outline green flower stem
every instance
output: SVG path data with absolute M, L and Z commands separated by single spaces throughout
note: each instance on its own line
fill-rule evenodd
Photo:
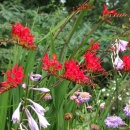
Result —
M 118 86 L 117 73 L 117 69 L 115 73 L 116 85 L 116 108 L 117 116 L 119 112 L 118 106 L 119 102 L 118 104 L 119 101 L 118 99 L 119 91 L 118 93 L 119 89 L 118 91 Z

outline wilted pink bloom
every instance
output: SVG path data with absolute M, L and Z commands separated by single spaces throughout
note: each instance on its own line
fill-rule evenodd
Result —
M 70 100 L 74 100 L 77 99 L 77 96 L 73 95 L 70 97 Z
M 76 100 L 76 104 L 80 105 L 81 103 L 77 98 Z
M 119 70 L 123 69 L 124 66 L 123 61 L 118 57 L 120 56 L 117 56 L 114 62 L 114 66 L 115 66 L 117 70 Z
M 30 113 L 26 108 L 25 110 L 28 120 L 28 124 L 31 130 L 39 130 L 38 126 L 36 122 L 32 117 Z
M 119 40 L 119 46 L 118 50 L 121 52 L 124 52 L 122 51 L 126 50 L 126 46 L 127 46 L 129 42 L 123 40 Z
M 100 105 L 100 109 L 104 109 L 105 105 L 105 103 L 101 103 Z
M 29 76 L 32 81 L 38 81 L 43 77 L 39 74 L 30 74 Z
M 52 98 L 52 96 L 51 95 L 47 93 L 48 94 L 46 94 L 41 98 L 44 100 L 51 100 Z
M 86 108 L 90 109 L 94 108 L 92 106 L 87 106 Z
M 75 94 L 73 95 L 77 95 L 76 96 L 82 93 L 82 92 L 77 91 L 73 93 Z
M 20 112 L 21 102 L 20 102 L 17 108 L 14 112 L 12 116 L 12 120 L 14 124 L 15 123 L 17 122 L 17 124 L 20 120 Z
M 32 105 L 31 107 L 36 113 L 38 117 L 40 126 L 44 128 L 45 128 L 49 127 L 47 126 L 50 125 L 44 116 L 40 115 L 35 109 Z
M 44 115 L 44 113 L 46 110 L 39 104 L 35 102 L 30 99 L 27 100 L 30 101 L 33 105 L 35 109 L 39 114 Z
M 51 91 L 47 88 L 29 88 L 33 90 L 37 90 L 43 92 L 47 92 Z

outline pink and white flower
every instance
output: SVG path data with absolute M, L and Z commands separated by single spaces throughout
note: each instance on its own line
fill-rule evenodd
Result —
M 126 46 L 127 46 L 129 42 L 123 40 L 119 40 L 119 46 L 118 50 L 121 52 L 125 51 L 126 50 Z
M 100 104 L 100 109 L 104 109 L 105 107 L 105 102 L 104 102 Z
M 117 70 L 120 70 L 124 68 L 124 66 L 123 61 L 118 57 L 120 56 L 117 56 L 114 62 L 115 63 L 113 63 Z

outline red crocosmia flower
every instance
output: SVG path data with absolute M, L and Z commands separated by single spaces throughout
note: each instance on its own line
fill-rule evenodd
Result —
M 86 76 L 83 72 L 85 71 L 78 65 L 76 65 L 75 61 L 74 63 L 74 59 L 69 60 L 71 61 L 66 61 L 65 64 L 65 71 L 63 75 L 61 76 L 67 79 L 75 82 L 79 84 L 95 85 L 90 81 L 91 80 L 87 77 L 89 76 Z
M 107 73 L 101 65 L 100 58 L 96 56 L 96 52 L 91 53 L 93 52 L 89 52 L 87 51 L 84 56 L 85 58 L 85 62 L 87 71 L 93 73 L 100 73 L 107 74 Z
M 50 61 L 48 54 L 46 53 L 44 57 L 42 59 L 43 65 L 43 69 L 53 74 L 57 73 L 55 72 L 62 69 L 62 64 L 60 64 L 57 60 L 57 55 L 55 54 L 52 55 L 53 60 L 52 58 Z
M 105 3 L 104 5 L 104 11 L 103 9 L 102 14 L 103 18 L 105 15 L 113 15 L 117 14 L 116 10 L 114 10 L 108 11 L 108 9 Z
M 93 44 L 92 44 L 94 41 L 95 40 L 90 40 L 90 45 L 91 43 L 92 45 L 87 49 L 87 51 L 96 52 L 98 50 L 100 50 L 99 44 L 100 43 L 96 42 Z
M 18 41 L 18 44 L 28 49 L 36 50 L 37 47 L 36 46 L 34 43 L 34 37 L 31 33 L 29 28 L 25 27 L 19 23 L 15 24 L 17 25 L 12 25 L 12 38 Z
M 123 58 L 123 62 L 124 66 L 123 71 L 126 72 L 130 72 L 130 56 L 124 55 Z
M 24 72 L 22 71 L 24 71 L 22 66 L 18 67 L 18 64 L 16 64 L 12 69 L 12 71 L 9 67 L 9 70 L 8 68 L 5 74 L 6 78 L 6 80 L 2 82 L 1 81 L 0 94 L 2 94 L 4 92 L 13 88 L 15 88 L 20 84 L 22 83 L 23 78 L 25 78 Z

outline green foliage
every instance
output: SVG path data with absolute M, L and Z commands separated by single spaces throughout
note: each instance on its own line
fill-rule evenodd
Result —
M 5 1 L 4 4 L 0 4 L 1 12 L 0 20 L 1 28 L 0 37 L 3 39 L 9 39 L 11 36 L 11 23 L 21 22 L 25 25 L 31 28 L 31 32 L 32 31 L 36 38 L 35 40 L 38 47 L 36 51 L 29 50 L 25 50 L 20 46 L 14 45 L 7 42 L 1 42 L 0 59 L 1 64 L 0 66 L 1 74 L 6 71 L 4 69 L 11 67 L 17 63 L 24 67 L 24 71 L 26 78 L 23 83 L 27 83 L 28 88 L 34 86 L 40 88 L 44 87 L 51 89 L 52 100 L 46 101 L 42 99 L 43 93 L 36 92 L 32 92 L 29 89 L 24 91 L 21 85 L 17 88 L 4 93 L 5 94 L 0 95 L 0 122 L 1 130 L 14 128 L 17 129 L 18 125 L 16 125 L 11 122 L 12 114 L 20 101 L 24 101 L 29 98 L 39 103 L 44 106 L 47 111 L 45 114 L 45 116 L 51 125 L 46 129 L 51 130 L 55 129 L 58 130 L 65 130 L 74 128 L 75 129 L 84 130 L 91 129 L 91 124 L 97 124 L 99 127 L 99 129 L 107 129 L 104 123 L 104 119 L 109 115 L 118 114 L 116 115 L 123 116 L 124 121 L 126 119 L 122 112 L 122 108 L 124 107 L 124 102 L 129 102 L 126 93 L 130 91 L 128 87 L 129 87 L 129 74 L 123 74 L 122 77 L 115 70 L 111 72 L 107 78 L 104 76 L 98 77 L 98 75 L 89 74 L 89 76 L 93 76 L 94 81 L 99 84 L 97 88 L 92 88 L 86 85 L 84 86 L 75 83 L 65 79 L 60 79 L 54 75 L 48 75 L 48 71 L 42 70 L 42 66 L 41 59 L 47 51 L 51 57 L 54 53 L 58 55 L 58 60 L 63 64 L 68 60 L 72 58 L 79 60 L 79 64 L 83 62 L 83 55 L 90 46 L 90 40 L 94 39 L 95 43 L 96 41 L 100 42 L 101 49 L 98 53 L 104 61 L 103 65 L 109 73 L 113 68 L 112 64 L 110 60 L 110 52 L 103 51 L 109 46 L 113 39 L 118 38 L 123 31 L 123 28 L 118 28 L 120 27 L 114 25 L 110 25 L 102 21 L 99 16 L 92 18 L 88 15 L 97 11 L 93 11 L 85 10 L 77 12 L 73 12 L 69 15 L 68 13 L 57 10 L 52 13 L 48 14 L 40 11 L 45 10 L 51 12 L 48 7 L 55 7 L 53 3 L 57 4 L 56 1 L 40 1 L 37 3 L 33 0 L 32 0 L 25 6 L 20 5 L 26 1 L 19 0 L 11 3 L 9 1 Z M 74 101 L 70 100 L 70 96 L 76 91 L 86 91 L 91 92 L 92 98 L 88 104 L 77 105 Z M 41 74 L 44 78 L 38 82 L 30 81 L 28 76 L 32 72 Z M 73 116 L 72 120 L 68 121 L 63 118 L 66 113 L 71 113 Z M 40 7 L 36 9 L 31 9 L 36 4 L 38 5 L 45 2 L 49 6 L 45 7 Z M 94 6 L 103 7 L 104 0 L 99 2 L 95 1 Z M 99 105 L 103 102 L 105 102 L 105 109 L 101 110 Z M 26 9 L 30 3 L 34 4 L 30 9 Z M 77 1 L 71 6 L 75 6 L 81 2 Z M 90 105 L 94 107 L 91 109 L 87 109 L 85 108 Z M 61 70 L 58 74 L 62 74 L 65 70 Z M 22 111 L 22 119 L 26 118 Z M 121 96 L 122 101 L 119 101 L 118 96 Z M 35 120 L 37 119 L 36 115 L 32 114 Z M 68 0 L 66 6 L 70 5 L 69 1 Z M 0 79 L 0 80 L 1 82 L 3 79 L 3 74 Z M 101 12 L 99 8 L 97 12 Z M 100 118 L 98 118 L 98 114 L 100 114 Z M 92 6 L 94 1 L 91 1 Z M 88 20 L 85 19 L 89 16 Z M 24 105 L 27 106 L 26 102 Z

